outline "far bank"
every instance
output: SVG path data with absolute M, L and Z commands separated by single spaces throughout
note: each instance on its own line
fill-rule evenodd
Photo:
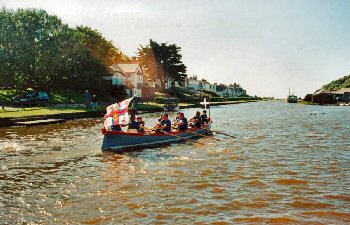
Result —
M 29 107 L 23 108 L 5 107 L 5 111 L 0 108 L 0 127 L 16 126 L 17 121 L 18 122 L 51 119 L 60 119 L 69 120 L 87 118 L 102 118 L 106 112 L 106 106 L 101 106 L 93 108 L 77 107 L 68 106 L 66 107 L 52 107 Z M 130 108 L 135 108 L 139 114 L 148 113 L 163 112 L 163 104 L 152 102 L 147 103 L 149 104 L 135 104 Z M 239 104 L 252 102 L 267 101 L 264 99 L 262 100 L 244 100 L 234 101 L 214 102 L 210 102 L 211 106 L 227 105 L 234 104 Z M 189 108 L 197 108 L 201 107 L 201 103 L 179 103 L 180 109 Z

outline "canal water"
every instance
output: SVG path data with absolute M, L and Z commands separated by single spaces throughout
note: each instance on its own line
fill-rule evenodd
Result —
M 103 120 L 95 119 L 88 119 L 69 121 L 63 124 L 25 128 L 0 128 L 0 223 L 63 224 L 239 224 L 350 224 L 350 107 L 310 106 L 273 101 L 265 102 L 213 107 L 210 111 L 214 121 L 212 129 L 236 135 L 236 139 L 215 135 L 223 141 L 206 138 L 198 139 L 207 146 L 190 143 L 182 143 L 119 155 L 108 152 L 101 152 L 102 136 L 100 130 Z M 143 115 L 149 126 L 155 121 L 155 115 Z M 193 115 L 197 109 L 185 109 L 185 115 Z

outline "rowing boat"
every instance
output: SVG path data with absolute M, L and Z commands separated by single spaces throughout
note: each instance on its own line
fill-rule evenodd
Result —
M 192 128 L 187 131 L 191 132 L 182 131 L 178 131 L 167 133 L 132 133 L 116 131 L 110 131 L 103 128 L 102 133 L 104 136 L 103 141 L 102 150 L 106 150 L 121 153 L 132 150 L 145 148 L 146 147 L 155 146 L 163 144 L 170 144 L 176 142 L 183 141 L 187 139 L 197 138 L 201 136 L 195 134 L 199 134 L 204 135 L 210 133 L 211 124 L 209 123 L 200 128 Z

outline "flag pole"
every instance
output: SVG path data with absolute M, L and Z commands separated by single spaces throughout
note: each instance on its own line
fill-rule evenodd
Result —
M 209 99 L 209 119 L 210 117 L 210 109 L 211 111 L 210 107 L 211 109 L 210 103 L 211 99 L 210 101 L 210 96 L 208 97 Z

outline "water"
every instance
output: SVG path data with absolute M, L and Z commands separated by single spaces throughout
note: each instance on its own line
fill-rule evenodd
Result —
M 71 121 L 61 124 L 28 128 L 2 128 L 0 134 L 0 210 L 0 223 L 109 224 L 214 224 L 241 223 L 342 224 L 350 223 L 350 107 L 331 107 L 309 106 L 276 102 L 262 102 L 211 108 L 211 113 L 215 123 L 211 127 L 237 136 L 237 140 L 218 135 L 223 141 L 219 142 L 208 138 L 198 140 L 207 143 L 206 147 L 191 143 L 182 143 L 121 155 L 101 152 L 101 120 L 91 119 Z M 148 125 L 154 122 L 154 115 L 144 115 Z M 195 113 L 196 109 L 183 110 L 187 115 Z

